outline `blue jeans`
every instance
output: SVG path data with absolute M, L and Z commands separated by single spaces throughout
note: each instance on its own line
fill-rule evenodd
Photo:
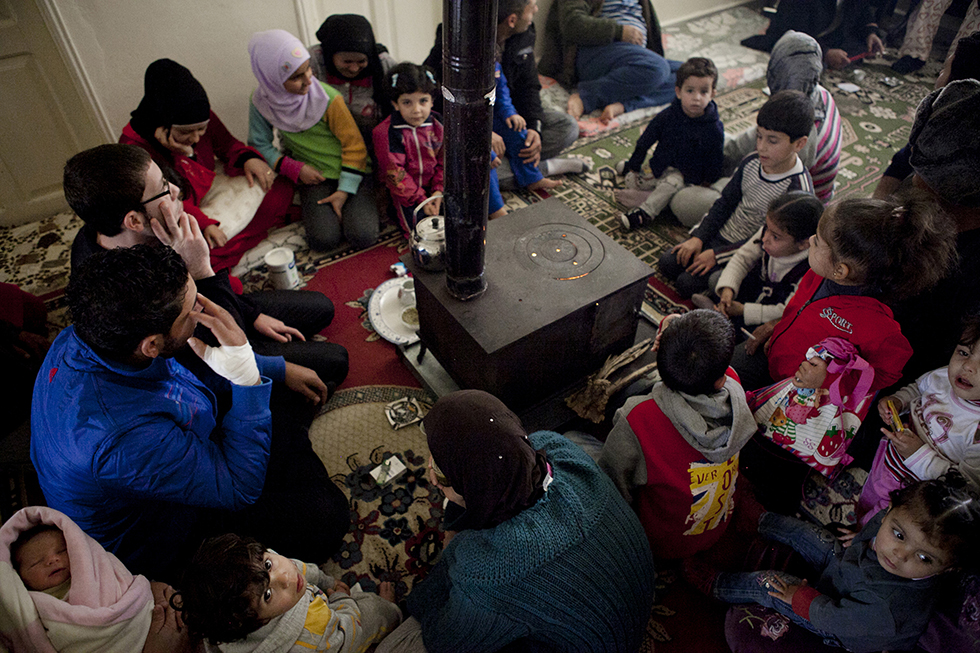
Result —
M 622 103 L 626 111 L 673 102 L 675 95 L 676 67 L 659 55 L 642 46 L 624 42 L 615 42 L 599 46 L 579 46 L 576 59 L 576 70 L 579 80 L 577 89 L 583 103 L 585 114 L 616 102 Z
M 768 580 L 777 575 L 785 584 L 801 584 L 801 579 L 783 572 L 767 570 L 752 572 L 719 574 L 713 588 L 714 596 L 725 603 L 755 603 L 777 611 L 791 619 L 795 623 L 824 638 L 827 644 L 839 645 L 834 635 L 816 628 L 807 620 L 793 612 L 792 606 L 769 594 Z M 824 569 L 832 558 L 840 554 L 843 545 L 825 528 L 793 518 L 773 513 L 765 513 L 759 522 L 759 533 L 768 539 L 774 540 L 790 546 L 818 571 Z
M 505 145 L 505 154 L 517 186 L 524 188 L 544 178 L 537 165 L 525 163 L 520 157 L 519 153 L 524 148 L 527 135 L 526 129 L 518 130 L 511 129 L 495 110 L 493 118 L 493 131 L 503 138 Z

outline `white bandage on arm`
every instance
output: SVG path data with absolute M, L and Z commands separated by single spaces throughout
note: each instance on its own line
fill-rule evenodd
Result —
M 235 385 L 245 386 L 258 385 L 261 381 L 255 357 L 250 344 L 246 342 L 246 344 L 239 346 L 224 346 L 216 347 L 206 346 L 203 361 L 215 372 Z

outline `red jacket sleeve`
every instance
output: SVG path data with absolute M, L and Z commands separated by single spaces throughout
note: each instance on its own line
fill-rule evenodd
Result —
M 208 125 L 207 132 L 210 137 L 214 154 L 225 166 L 224 171 L 227 176 L 238 176 L 244 173 L 243 164 L 250 158 L 262 158 L 260 153 L 237 139 L 230 133 L 217 115 L 212 111 L 210 115 L 210 121 Z

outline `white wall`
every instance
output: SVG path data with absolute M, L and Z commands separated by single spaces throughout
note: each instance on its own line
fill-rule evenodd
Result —
M 248 36 L 259 30 L 279 28 L 291 31 L 307 43 L 315 43 L 315 32 L 324 18 L 333 13 L 360 13 L 372 21 L 378 41 L 386 44 L 396 59 L 421 62 L 430 50 L 436 27 L 442 17 L 442 0 L 37 0 L 47 6 L 53 19 L 53 29 L 66 42 L 67 54 L 79 76 L 83 94 L 92 99 L 106 140 L 115 140 L 141 98 L 143 74 L 148 63 L 166 56 L 188 67 L 206 88 L 213 108 L 235 135 L 244 140 L 247 133 L 247 99 L 254 86 L 247 50 Z M 742 3 L 747 0 L 656 0 L 655 5 L 661 22 L 667 24 Z M 536 21 L 543 32 L 544 19 L 553 0 L 539 0 L 540 9 Z
M 373 21 L 378 39 L 387 44 L 396 58 L 424 59 L 432 43 L 443 4 L 438 0 L 46 0 L 68 43 L 69 52 L 73 51 L 84 86 L 93 99 L 107 140 L 115 141 L 142 96 L 145 66 L 159 58 L 168 57 L 188 67 L 207 90 L 212 107 L 235 136 L 244 140 L 247 133 L 247 101 L 255 83 L 250 66 L 246 43 L 253 32 L 275 28 L 288 30 L 308 43 L 315 43 L 315 32 L 324 18 L 331 13 L 361 13 Z
M 753 0 L 651 0 L 661 25 L 667 25 L 697 17 L 733 6 L 745 4 Z M 543 30 L 545 16 L 554 0 L 538 0 L 539 10 L 535 22 L 539 32 Z

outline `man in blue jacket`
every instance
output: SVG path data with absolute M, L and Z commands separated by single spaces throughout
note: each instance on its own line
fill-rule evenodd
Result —
M 181 257 L 169 247 L 139 245 L 99 252 L 80 265 L 71 278 L 66 295 L 74 324 L 55 338 L 36 381 L 33 400 L 31 455 L 48 505 L 63 512 L 134 571 L 158 580 L 176 580 L 182 563 L 208 533 L 232 531 L 252 535 L 280 551 L 321 562 L 334 552 L 349 527 L 348 503 L 312 450 L 307 434 L 314 410 L 304 407 L 304 393 L 313 392 L 323 401 L 328 389 L 312 370 L 272 357 L 254 355 L 243 331 L 229 313 L 200 294 Z M 193 374 L 173 357 L 188 345 L 205 364 Z M 199 323 L 210 331 L 219 346 L 212 347 L 191 336 Z M 286 387 L 273 389 L 273 382 L 284 382 Z

